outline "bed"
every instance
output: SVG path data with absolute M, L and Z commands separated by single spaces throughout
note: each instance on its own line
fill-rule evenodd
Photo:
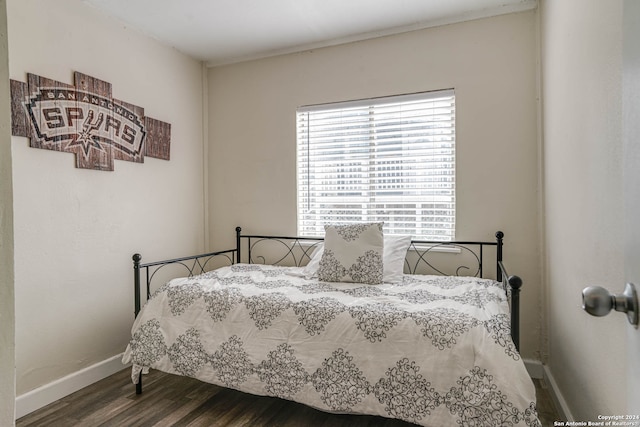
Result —
M 384 238 L 384 244 L 376 254 L 377 234 L 364 269 L 349 270 L 351 276 L 329 263 L 337 252 L 333 239 L 310 238 L 243 234 L 240 227 L 236 228 L 236 247 L 228 250 L 143 264 L 140 254 L 134 255 L 135 318 L 131 339 L 122 360 L 132 364 L 132 377 L 137 393 L 142 393 L 142 374 L 151 369 L 197 378 L 203 381 L 257 395 L 266 395 L 296 401 L 327 412 L 368 414 L 400 419 L 424 426 L 460 425 L 465 426 L 538 426 L 534 387 L 519 353 L 519 295 L 522 279 L 507 274 L 503 261 L 503 232 L 497 232 L 493 242 L 431 242 Z M 186 271 L 181 277 L 167 281 L 155 289 L 153 284 L 163 270 L 178 266 Z M 384 261 L 384 278 L 377 264 L 368 261 L 380 258 Z

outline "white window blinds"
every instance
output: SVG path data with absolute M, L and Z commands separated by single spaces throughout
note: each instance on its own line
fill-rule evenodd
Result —
M 325 224 L 378 221 L 385 221 L 385 233 L 411 235 L 416 239 L 447 241 L 455 238 L 455 96 L 453 90 L 439 91 L 305 107 L 297 109 L 297 128 L 298 234 L 302 236 L 323 236 Z

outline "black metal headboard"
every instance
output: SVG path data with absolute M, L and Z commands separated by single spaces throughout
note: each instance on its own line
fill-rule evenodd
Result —
M 504 233 L 499 231 L 495 233 L 496 240 L 491 242 L 475 241 L 459 241 L 451 242 L 416 240 L 411 241 L 405 261 L 404 273 L 411 274 L 461 275 L 476 277 L 486 277 L 484 267 L 487 247 L 495 247 L 493 258 L 495 262 L 494 278 L 498 281 L 502 281 L 502 272 L 501 265 Z M 311 258 L 315 249 L 324 239 L 320 237 L 302 237 L 259 235 L 243 235 L 241 227 L 236 227 L 236 240 L 237 254 L 239 262 L 294 266 L 299 267 L 304 266 Z M 463 262 L 471 262 L 470 265 L 461 264 L 450 268 L 448 272 L 442 267 L 438 266 L 432 258 L 444 252 L 454 252 L 465 255 Z M 265 258 L 267 253 L 271 255 L 269 259 Z M 247 253 L 243 259 L 245 249 Z
M 236 227 L 236 248 L 203 254 L 141 264 L 142 256 L 139 254 L 133 255 L 134 271 L 134 305 L 135 317 L 139 312 L 142 304 L 141 281 L 141 270 L 146 276 L 146 299 L 151 296 L 151 284 L 156 275 L 170 266 L 178 267 L 183 277 L 198 275 L 220 266 L 244 262 L 276 265 L 303 266 L 310 260 L 315 249 L 324 239 L 319 237 L 300 237 L 257 235 L 243 235 L 241 227 Z M 496 274 L 492 278 L 502 283 L 509 298 L 511 309 L 511 328 L 514 344 L 519 350 L 519 296 L 522 280 L 517 276 L 509 276 L 503 264 L 503 232 L 499 231 L 495 233 L 496 241 L 491 242 L 473 241 L 444 242 L 430 241 L 412 241 L 405 260 L 405 273 L 414 274 L 462 275 L 479 277 Z M 447 251 L 465 255 L 465 262 L 453 267 L 452 272 L 446 272 L 432 260 Z M 484 267 L 486 257 L 495 262 L 495 270 L 488 274 Z M 488 248 L 495 248 L 495 252 L 491 255 L 486 254 Z
M 446 242 L 417 240 L 411 242 L 405 261 L 405 274 L 461 275 L 477 277 L 487 277 L 484 267 L 487 256 L 486 248 L 495 248 L 493 255 L 495 262 L 495 274 L 492 278 L 502 283 L 508 298 L 511 309 L 511 324 L 512 336 L 515 346 L 519 351 L 519 297 L 522 280 L 517 276 L 509 276 L 503 263 L 503 244 L 504 234 L 501 230 L 495 233 L 496 240 L 491 242 L 475 241 L 466 241 Z M 243 235 L 241 227 L 236 227 L 236 251 L 238 262 L 296 266 L 304 266 L 311 258 L 315 249 L 324 239 L 320 237 L 302 237 L 255 235 Z M 461 264 L 450 268 L 450 272 L 446 272 L 434 263 L 431 259 L 443 255 L 442 252 L 455 252 L 465 254 L 465 260 L 470 261 L 471 265 Z M 265 253 L 271 253 L 270 259 L 266 257 Z M 262 247 L 269 245 L 268 249 Z

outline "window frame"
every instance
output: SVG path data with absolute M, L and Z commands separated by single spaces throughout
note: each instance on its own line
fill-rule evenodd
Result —
M 324 235 L 321 231 L 323 223 L 317 224 L 311 233 L 309 228 L 303 224 L 304 220 L 301 216 L 305 216 L 303 203 L 310 203 L 311 197 L 309 194 L 304 195 L 301 192 L 305 190 L 309 191 L 311 178 L 311 168 L 309 164 L 313 155 L 309 154 L 311 143 L 308 135 L 314 132 L 310 130 L 311 115 L 316 115 L 313 117 L 320 117 L 321 114 L 329 112 L 337 115 L 339 111 L 348 113 L 352 111 L 359 111 L 361 115 L 366 108 L 373 116 L 369 124 L 361 125 L 368 120 L 362 120 L 366 115 L 357 116 L 361 126 L 352 126 L 367 130 L 362 132 L 363 137 L 367 134 L 377 135 L 382 133 L 377 129 L 375 112 L 370 112 L 377 109 L 384 110 L 384 108 L 394 108 L 401 105 L 405 106 L 422 105 L 417 103 L 434 103 L 430 110 L 433 110 L 432 117 L 430 122 L 422 116 L 412 122 L 408 122 L 405 116 L 397 120 L 404 120 L 399 124 L 393 122 L 393 126 L 403 129 L 403 132 L 395 131 L 403 134 L 405 125 L 410 129 L 417 128 L 424 132 L 419 135 L 424 138 L 431 138 L 433 139 L 425 143 L 424 141 L 412 143 L 405 142 L 411 137 L 404 137 L 399 138 L 403 147 L 400 151 L 404 157 L 406 155 L 405 150 L 410 151 L 414 146 L 426 150 L 430 143 L 434 153 L 441 151 L 447 154 L 436 154 L 448 159 L 447 161 L 438 162 L 437 156 L 432 163 L 441 165 L 448 162 L 449 166 L 444 168 L 440 167 L 427 168 L 424 163 L 417 162 L 420 166 L 411 166 L 406 169 L 400 168 L 399 179 L 395 180 L 401 184 L 399 192 L 402 195 L 397 199 L 402 201 L 406 194 L 410 193 L 407 183 L 407 177 L 416 173 L 414 172 L 406 172 L 418 169 L 424 173 L 419 177 L 432 185 L 430 196 L 426 194 L 427 190 L 424 188 L 418 188 L 418 191 L 424 192 L 416 197 L 431 197 L 431 214 L 422 214 L 421 211 L 428 211 L 429 208 L 423 206 L 429 204 L 429 200 L 424 202 L 416 200 L 403 203 L 406 205 L 414 205 L 413 211 L 408 211 L 413 213 L 407 216 L 415 217 L 414 223 L 418 230 L 428 229 L 422 225 L 423 221 L 417 220 L 422 216 L 426 218 L 431 218 L 431 224 L 437 224 L 444 225 L 444 228 L 440 227 L 432 227 L 431 230 L 437 232 L 428 234 L 422 233 L 403 233 L 401 229 L 397 229 L 392 225 L 398 221 L 394 221 L 390 224 L 385 221 L 385 232 L 392 234 L 411 234 L 414 239 L 438 241 L 446 242 L 455 240 L 456 212 L 456 190 L 455 186 L 456 176 L 456 122 L 455 89 L 444 89 L 442 90 L 432 91 L 357 100 L 323 104 L 303 106 L 296 109 L 296 182 L 297 186 L 296 193 L 296 201 L 297 231 L 299 235 L 314 237 Z M 383 151 L 379 148 L 384 146 L 381 137 L 377 136 L 373 137 L 369 136 L 369 138 L 366 142 L 374 147 L 369 155 L 369 163 L 374 165 L 374 172 L 375 178 L 363 179 L 357 183 L 360 187 L 367 186 L 376 188 L 372 191 L 366 192 L 371 197 L 375 198 L 377 194 L 381 194 L 384 192 L 377 189 L 380 185 L 378 182 L 383 182 L 382 186 L 387 186 L 386 192 L 393 191 L 394 182 L 384 182 L 384 178 L 377 177 L 385 174 L 382 173 L 384 161 L 379 160 L 384 157 L 372 154 L 377 151 Z M 371 210 L 371 206 L 375 206 L 375 202 L 362 203 L 354 203 L 354 205 L 363 204 L 362 210 L 358 212 L 358 208 L 353 208 L 353 216 L 360 217 L 358 221 L 366 222 L 371 221 L 380 221 L 379 217 L 384 215 L 379 208 L 377 214 L 367 215 L 367 209 Z M 357 172 L 347 170 L 349 166 L 349 161 L 345 160 L 343 167 L 346 171 L 343 175 L 345 178 L 344 182 L 334 182 L 334 187 L 341 183 L 344 187 L 341 194 L 340 190 L 336 190 L 333 197 L 337 198 L 339 193 L 345 200 L 350 196 L 347 192 L 349 183 L 346 179 L 357 175 Z M 438 191 L 435 177 L 438 169 L 443 171 L 442 181 L 443 193 L 450 192 L 447 196 L 437 196 Z M 388 174 L 394 174 L 394 167 L 403 165 L 405 163 L 412 163 L 405 160 L 392 164 L 388 162 Z M 445 108 L 451 111 L 447 114 L 442 114 L 443 107 L 436 107 L 436 102 L 446 100 L 451 103 Z M 351 144 L 345 144 L 343 151 L 347 151 L 358 147 L 358 143 L 351 139 Z M 336 219 L 324 222 L 324 224 L 333 223 L 340 223 L 357 222 L 352 219 L 347 218 L 343 221 Z M 365 139 L 360 139 L 359 142 L 360 151 L 366 151 Z M 301 130 L 301 123 L 306 121 L 301 115 L 307 115 L 306 127 L 306 131 Z M 437 122 L 436 117 L 440 117 L 444 115 L 449 118 L 445 121 Z M 358 164 L 353 164 L 353 169 L 367 169 Z M 435 211 L 443 212 L 447 211 L 450 213 L 438 216 Z M 439 208 L 435 205 L 447 205 L 446 209 Z M 449 148 L 439 148 L 438 144 L 444 146 L 448 144 Z M 407 207 L 398 207 L 398 211 L 403 211 Z M 424 119 L 421 126 L 414 124 Z M 325 157 L 317 157 L 316 160 L 320 162 Z M 387 200 L 385 207 L 389 205 L 394 205 Z M 306 144 L 306 155 L 304 154 L 305 148 L 300 148 Z M 337 167 L 334 175 L 339 174 Z M 439 218 L 442 220 L 434 222 L 433 220 Z M 302 175 L 306 169 L 306 177 Z M 430 111 L 426 106 L 424 111 Z M 327 130 L 334 130 L 331 126 Z M 440 199 L 447 199 L 446 201 L 438 200 Z M 321 216 L 318 212 L 315 216 Z M 355 192 L 364 193 L 360 190 Z M 441 219 L 447 217 L 446 221 Z M 422 182 L 421 185 L 427 185 Z M 370 207 L 364 207 L 365 204 Z M 403 111 L 401 107 L 399 111 Z M 360 195 L 361 198 L 365 197 Z

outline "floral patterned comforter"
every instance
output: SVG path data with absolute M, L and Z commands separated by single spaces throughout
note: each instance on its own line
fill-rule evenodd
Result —
M 133 364 L 132 377 L 135 383 L 141 371 L 151 368 L 187 376 L 254 394 L 274 396 L 300 402 L 328 412 L 363 413 L 401 419 L 426 426 L 460 425 L 465 426 L 538 425 L 533 384 L 511 339 L 507 301 L 500 284 L 486 279 L 454 277 L 406 275 L 400 284 L 370 285 L 322 282 L 303 279 L 300 268 L 237 264 L 198 276 L 171 280 L 155 293 L 137 317 L 132 329 L 132 337 L 122 361 Z

